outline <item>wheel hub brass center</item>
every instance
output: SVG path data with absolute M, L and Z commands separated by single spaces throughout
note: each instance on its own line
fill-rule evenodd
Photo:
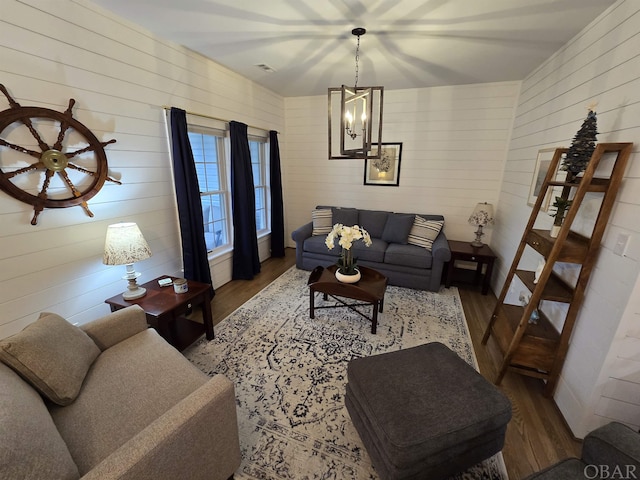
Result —
M 41 156 L 41 160 L 46 167 L 48 169 L 55 172 L 64 170 L 68 164 L 68 160 L 66 156 L 60 151 L 51 149 L 44 152 Z

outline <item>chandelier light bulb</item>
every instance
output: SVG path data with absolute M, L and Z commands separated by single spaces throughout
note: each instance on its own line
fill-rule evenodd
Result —
M 349 130 L 350 129 L 353 123 L 353 117 L 352 113 L 348 110 L 347 109 L 345 116 L 348 126 Z

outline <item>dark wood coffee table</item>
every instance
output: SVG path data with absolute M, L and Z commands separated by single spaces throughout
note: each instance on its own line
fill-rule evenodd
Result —
M 387 277 L 373 269 L 365 267 L 358 267 L 362 278 L 356 283 L 350 284 L 339 282 L 335 276 L 337 268 L 336 264 L 326 268 L 317 266 L 311 273 L 308 282 L 310 293 L 310 318 L 315 318 L 315 309 L 348 307 L 372 323 L 371 333 L 375 335 L 377 327 L 378 313 L 383 311 L 384 297 L 387 285 Z M 330 296 L 342 304 L 340 305 L 315 307 L 315 292 L 322 293 L 325 300 Z M 360 311 L 356 307 L 369 305 L 373 307 L 371 318 Z M 342 298 L 354 300 L 361 303 L 347 303 Z

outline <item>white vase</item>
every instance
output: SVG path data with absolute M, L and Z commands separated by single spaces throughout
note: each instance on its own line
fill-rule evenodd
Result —
M 355 274 L 349 275 L 341 273 L 340 269 L 338 269 L 335 273 L 337 280 L 343 283 L 355 283 L 359 281 L 361 277 L 361 273 L 357 268 Z
M 557 237 L 561 228 L 561 226 L 560 225 L 556 225 L 554 224 L 551 228 L 550 233 L 550 237 L 554 238 L 558 238 Z

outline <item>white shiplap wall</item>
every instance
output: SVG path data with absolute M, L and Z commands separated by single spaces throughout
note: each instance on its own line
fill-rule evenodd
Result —
M 119 267 L 105 267 L 100 260 L 106 225 L 121 220 L 138 221 L 155 254 L 139 265 L 144 280 L 180 269 L 180 253 L 169 162 L 161 105 L 173 105 L 192 111 L 288 133 L 282 139 L 287 232 L 308 221 L 312 206 L 322 203 L 394 210 L 445 214 L 449 238 L 470 239 L 473 229 L 465 222 L 476 201 L 496 202 L 498 219 L 486 237 L 500 257 L 494 287 L 499 289 L 530 211 L 526 201 L 537 149 L 568 144 L 583 119 L 587 102 L 598 100 L 600 141 L 640 141 L 640 34 L 638 2 L 620 1 L 526 79 L 519 98 L 520 83 L 514 82 L 385 92 L 385 141 L 404 141 L 400 188 L 362 186 L 363 161 L 327 160 L 325 96 L 284 99 L 192 52 L 162 40 L 82 0 L 3 0 L 0 21 L 0 80 L 20 103 L 64 110 L 70 97 L 76 98 L 75 116 L 104 140 L 116 137 L 117 143 L 106 148 L 112 175 L 123 178 L 124 186 L 108 185 L 89 203 L 96 217 L 90 220 L 79 207 L 44 211 L 36 228 L 29 225 L 31 208 L 1 193 L 0 204 L 0 338 L 13 333 L 34 319 L 41 310 L 55 311 L 78 323 L 107 312 L 103 299 L 123 290 Z M 610 223 L 555 399 L 578 436 L 594 425 L 614 417 L 638 426 L 640 306 L 629 298 L 639 298 L 638 263 L 640 256 L 638 233 L 640 166 L 634 155 Z M 633 234 L 627 258 L 612 255 L 612 246 L 620 232 Z M 214 284 L 228 280 L 228 257 L 213 263 Z M 512 139 L 509 144 L 514 105 L 518 104 Z
M 69 98 L 75 98 L 74 117 L 91 129 L 101 141 L 116 138 L 118 142 L 106 148 L 111 175 L 122 180 L 122 187 L 109 183 L 88 203 L 96 217 L 88 218 L 80 207 L 44 210 L 36 226 L 30 226 L 31 208 L 0 191 L 0 338 L 16 332 L 35 319 L 40 311 L 55 311 L 76 324 L 109 312 L 104 299 L 124 290 L 123 267 L 107 267 L 101 263 L 106 225 L 124 220 L 137 222 L 151 247 L 153 256 L 137 265 L 142 283 L 162 274 L 179 272 L 181 265 L 179 237 L 166 133 L 162 105 L 171 105 L 195 112 L 282 132 L 284 125 L 284 101 L 281 97 L 188 50 L 166 41 L 101 9 L 85 0 L 2 0 L 0 20 L 0 80 L 19 103 L 65 111 Z M 229 256 L 212 263 L 214 286 L 229 281 Z M 9 108 L 4 98 L 0 96 L 0 111 Z
M 363 185 L 364 160 L 328 160 L 327 133 L 327 96 L 286 98 L 287 217 L 290 230 L 310 221 L 311 210 L 318 204 L 326 204 L 402 212 L 443 214 L 445 218 L 445 233 L 452 239 L 471 240 L 475 229 L 466 222 L 477 202 L 485 201 L 496 204 L 515 107 L 520 85 L 519 81 L 487 84 L 384 91 L 383 142 L 403 142 L 399 187 Z M 491 229 L 487 229 L 487 238 L 491 236 Z
M 499 257 L 499 271 L 494 277 L 495 291 L 500 290 L 531 210 L 526 203 L 537 151 L 542 148 L 568 146 L 585 118 L 588 104 L 597 101 L 599 142 L 634 142 L 634 150 L 604 237 L 602 247 L 590 281 L 555 397 L 556 401 L 575 435 L 582 437 L 595 426 L 613 419 L 623 421 L 637 428 L 640 424 L 640 389 L 639 362 L 640 342 L 637 327 L 632 327 L 640 312 L 637 302 L 630 302 L 640 291 L 637 281 L 640 268 L 640 158 L 637 153 L 640 147 L 640 2 L 629 0 L 615 4 L 524 80 L 516 114 L 500 196 L 498 214 L 491 245 Z M 631 234 L 632 238 L 626 257 L 614 255 L 613 248 L 620 233 Z M 525 261 L 527 268 L 534 269 L 538 260 L 532 256 Z
M 587 420 L 589 431 L 612 420 L 620 421 L 632 426 L 638 431 L 640 424 L 640 296 L 640 275 L 634 287 L 632 296 L 622 317 L 621 322 L 612 342 L 611 347 L 595 388 L 589 408 Z

